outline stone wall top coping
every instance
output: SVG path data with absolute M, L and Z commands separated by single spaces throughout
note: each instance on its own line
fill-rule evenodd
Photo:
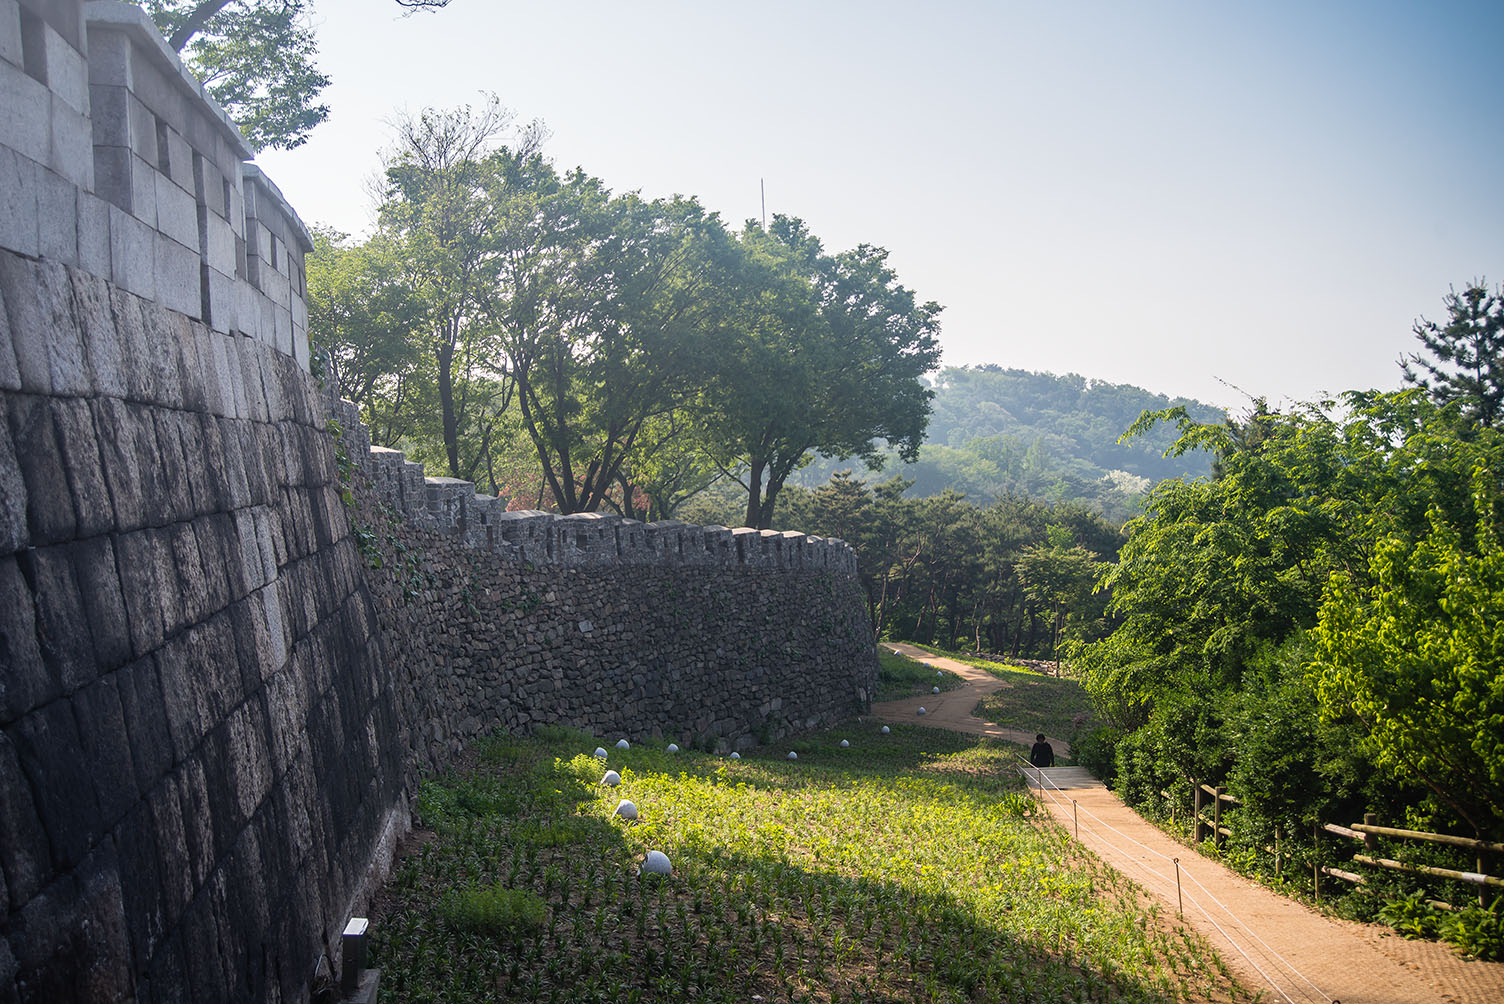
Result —
M 243 159 L 248 160 L 256 153 L 227 114 L 183 63 L 162 37 L 150 17 L 137 5 L 116 0 L 91 0 L 84 4 L 85 24 L 90 27 L 97 25 L 121 31 L 129 36 L 136 45 L 153 59 L 179 87 L 193 98 L 209 116 L 234 151 Z
M 298 214 L 275 183 L 255 163 L 243 163 L 242 172 L 244 178 L 255 181 L 272 199 L 274 203 L 292 225 L 293 233 L 297 237 L 300 249 L 305 254 L 311 253 L 314 246 L 310 233 Z

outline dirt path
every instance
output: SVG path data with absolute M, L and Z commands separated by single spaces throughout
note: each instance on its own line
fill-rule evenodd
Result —
M 1066 768 L 1058 774 L 1063 791 L 1046 781 L 1041 797 L 1069 833 L 1079 832 L 1079 839 L 1108 863 L 1155 895 L 1172 914 L 1177 908 L 1176 863 L 1178 857 L 1184 920 L 1208 939 L 1249 986 L 1277 1004 L 1415 1004 L 1497 1004 L 1504 1001 L 1504 963 L 1468 962 L 1455 957 L 1445 945 L 1403 940 L 1385 928 L 1332 919 L 1263 888 L 1176 841 L 1126 807 L 1112 792 Z M 873 714 L 882 720 L 927 725 L 1030 744 L 1034 734 L 1000 727 L 974 718 L 970 711 L 980 697 L 999 688 L 1001 681 L 980 670 L 900 644 L 887 645 L 905 655 L 964 677 L 967 686 L 938 695 L 873 705 Z M 1057 750 L 1068 753 L 1068 745 L 1050 736 Z M 929 714 L 915 715 L 922 704 Z
M 1028 746 L 1034 742 L 1036 733 L 1004 728 L 973 716 L 972 710 L 980 698 L 1008 686 L 1005 682 L 985 671 L 952 659 L 936 656 L 908 643 L 886 642 L 882 646 L 926 665 L 954 673 L 962 678 L 966 685 L 958 689 L 931 695 L 873 704 L 872 716 L 884 721 L 907 724 L 916 724 L 1002 739 Z M 1058 756 L 1070 756 L 1069 742 L 1050 735 L 1049 740 Z M 917 716 L 918 707 L 926 708 L 926 716 Z

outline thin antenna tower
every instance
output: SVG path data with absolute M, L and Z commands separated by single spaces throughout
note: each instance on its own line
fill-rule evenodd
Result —
M 766 232 L 767 225 L 765 183 L 764 179 L 760 178 L 760 187 L 762 211 L 762 226 Z

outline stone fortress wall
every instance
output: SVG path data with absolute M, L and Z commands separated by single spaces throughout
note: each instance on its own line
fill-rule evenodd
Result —
M 554 721 L 637 738 L 659 733 L 728 746 L 840 718 L 867 701 L 876 668 L 851 551 L 839 543 L 792 535 L 505 511 L 464 482 L 431 477 L 390 451 L 370 450 L 348 406 L 333 405 L 342 440 L 328 435 L 329 405 L 309 375 L 303 266 L 309 236 L 238 134 L 134 5 L 63 0 L 0 1 L 0 1001 L 305 1000 L 322 953 L 338 968 L 337 935 L 388 861 L 416 777 L 486 730 Z

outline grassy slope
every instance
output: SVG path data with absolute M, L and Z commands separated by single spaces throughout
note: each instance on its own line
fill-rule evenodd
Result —
M 875 701 L 880 702 L 932 693 L 932 687 L 939 686 L 942 692 L 959 688 L 964 681 L 952 672 L 939 671 L 895 652 L 889 648 L 878 645 L 879 683 Z
M 598 740 L 553 729 L 542 740 L 497 738 L 482 744 L 475 767 L 424 788 L 418 809 L 437 833 L 401 863 L 374 911 L 374 950 L 387 996 L 400 1001 L 747 1001 L 756 994 L 768 1001 L 1222 1001 L 1241 998 L 1203 945 L 1178 931 L 1142 893 L 1040 819 L 1031 798 L 1018 790 L 1001 746 L 937 730 L 857 724 L 797 740 L 798 762 L 784 760 L 787 747 L 738 760 L 640 746 L 609 758 L 624 780 L 616 790 L 598 786 L 605 765 L 585 754 Z M 454 890 L 494 885 L 535 892 L 546 905 L 540 927 L 508 927 L 516 913 L 497 895 L 463 915 L 452 907 Z M 648 849 L 665 850 L 675 863 L 672 877 L 638 876 L 636 867 Z M 629 826 L 610 815 L 622 797 L 635 800 L 644 820 Z

